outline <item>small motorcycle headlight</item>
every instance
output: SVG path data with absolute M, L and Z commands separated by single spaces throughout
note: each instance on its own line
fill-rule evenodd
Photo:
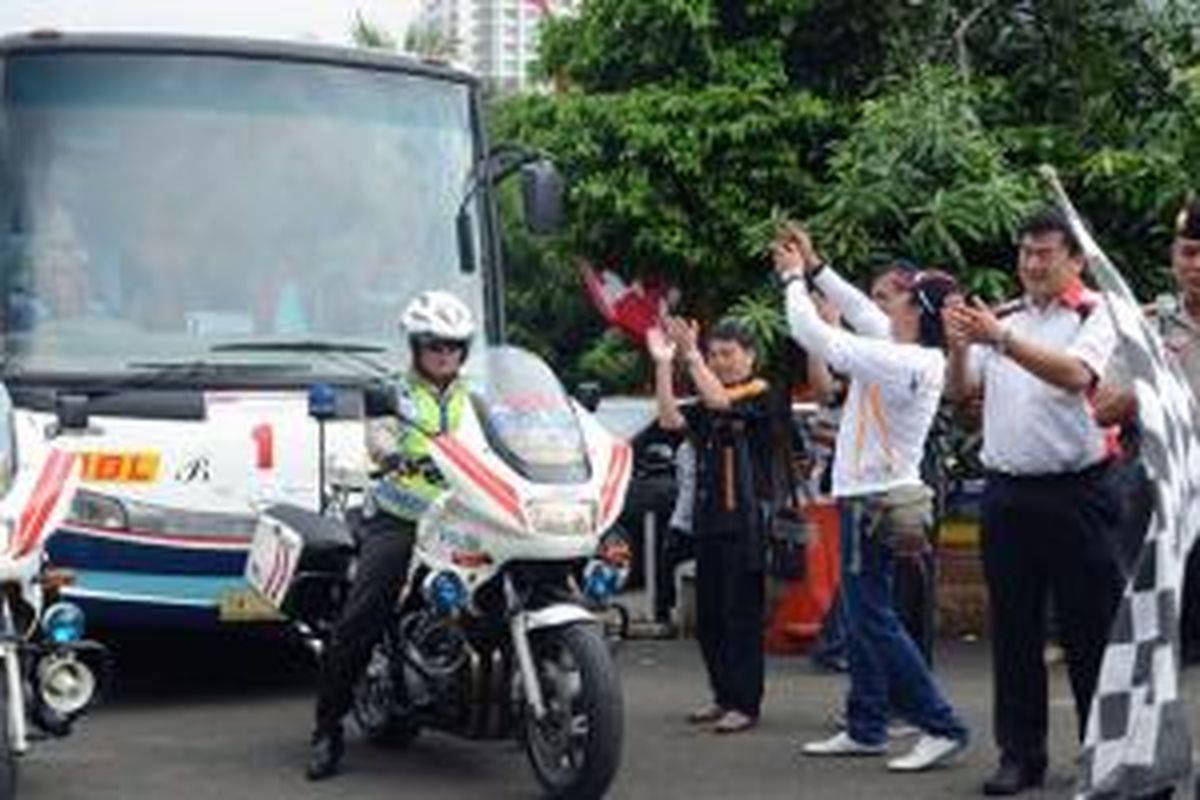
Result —
M 461 578 L 455 573 L 448 571 L 443 571 L 433 575 L 425 581 L 423 592 L 426 599 L 440 615 L 449 615 L 465 606 L 468 598 L 467 588 Z
M 604 603 L 616 594 L 619 590 L 622 582 L 619 570 L 599 559 L 590 561 L 584 571 L 582 588 L 585 595 L 594 602 Z
M 43 630 L 49 639 L 56 644 L 66 644 L 82 639 L 85 626 L 85 619 L 83 611 L 73 603 L 65 601 L 59 601 L 47 608 L 43 614 L 41 623 Z

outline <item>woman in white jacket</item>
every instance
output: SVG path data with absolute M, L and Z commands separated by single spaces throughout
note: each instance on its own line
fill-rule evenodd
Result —
M 842 589 L 848 623 L 850 688 L 846 708 L 847 730 L 828 739 L 805 745 L 804 754 L 815 756 L 860 756 L 886 753 L 888 717 L 894 713 L 923 732 L 911 751 L 887 762 L 893 771 L 920 771 L 947 761 L 967 745 L 968 732 L 937 686 L 919 650 L 905 630 L 892 603 L 893 555 L 901 537 L 922 536 L 920 509 L 929 496 L 918 474 L 923 450 L 943 390 L 946 364 L 941 313 L 944 300 L 958 290 L 953 278 L 940 272 L 914 273 L 910 281 L 876 304 L 818 259 L 804 230 L 791 222 L 780 226 L 772 249 L 775 268 L 785 287 L 788 322 L 791 334 L 800 345 L 851 380 L 838 431 L 833 466 L 833 492 L 841 507 Z M 823 322 L 808 293 L 810 283 L 837 307 L 852 332 Z M 910 521 L 916 509 L 916 525 L 902 526 L 907 510 Z

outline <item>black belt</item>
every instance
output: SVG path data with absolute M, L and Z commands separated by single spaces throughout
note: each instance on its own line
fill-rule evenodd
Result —
M 1065 482 L 1085 480 L 1093 480 L 1104 476 L 1112 464 L 1112 459 L 1104 459 L 1080 470 L 1075 471 L 1048 473 L 1014 473 L 996 470 L 985 470 L 985 477 L 990 480 L 994 479 L 1013 482 Z

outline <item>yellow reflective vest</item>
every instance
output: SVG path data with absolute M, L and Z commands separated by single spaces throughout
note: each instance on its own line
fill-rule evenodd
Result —
M 436 497 L 445 489 L 430 456 L 432 446 L 429 432 L 446 433 L 455 431 L 461 423 L 470 394 L 463 380 L 456 380 L 442 390 L 417 375 L 409 373 L 397 386 L 399 422 L 387 431 L 384 447 L 375 447 L 372 455 L 378 457 L 391 453 L 401 456 L 401 468 L 390 472 L 375 483 L 371 493 L 377 509 L 409 521 L 417 521 Z

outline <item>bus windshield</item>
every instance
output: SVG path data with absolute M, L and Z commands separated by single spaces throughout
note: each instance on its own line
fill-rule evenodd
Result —
M 274 369 L 301 366 L 316 351 L 377 353 L 378 363 L 404 356 L 396 324 L 402 307 L 417 292 L 431 287 L 454 291 L 482 314 L 481 278 L 460 271 L 455 221 L 477 155 L 469 85 L 446 79 L 366 67 L 247 57 L 153 52 L 14 52 L 3 65 L 3 126 L 0 130 L 0 265 L 3 269 L 3 327 L 8 374 L 119 374 L 157 365 L 269 361 Z M 322 359 L 321 370 L 350 369 L 364 360 Z

